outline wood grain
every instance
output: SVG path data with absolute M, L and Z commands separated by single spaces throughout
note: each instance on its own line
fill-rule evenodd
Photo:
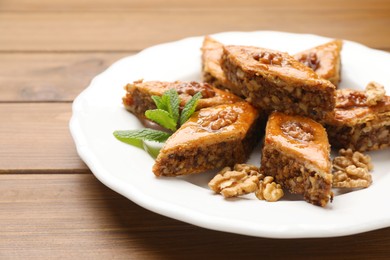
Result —
M 0 0 L 0 234 L 0 259 L 163 259 L 236 258 L 303 259 L 390 259 L 390 228 L 340 238 L 280 240 L 250 237 L 208 230 L 158 215 L 142 208 L 99 183 L 78 156 L 69 132 L 68 123 L 71 113 L 71 102 L 93 77 L 119 58 L 139 51 L 149 46 L 186 37 L 226 31 L 278 30 L 299 33 L 310 33 L 356 41 L 374 48 L 390 51 L 390 2 L 386 0 L 334 0 L 324 1 L 298 0 L 293 3 L 289 0 L 268 1 L 262 0 L 190 0 L 186 1 L 178 0 L 82 0 Z
M 89 84 L 93 77 L 100 73 L 115 61 L 122 57 L 133 54 L 128 52 L 126 53 L 108 52 L 110 53 L 0 53 L 0 102 L 23 101 L 56 102 L 71 101 Z
M 164 42 L 180 39 L 184 37 L 208 34 L 225 31 L 275 30 L 299 33 L 311 33 L 331 37 L 356 41 L 374 48 L 387 48 L 390 44 L 390 8 L 382 8 L 369 13 L 363 9 L 353 9 L 343 12 L 325 12 L 320 9 L 310 10 L 297 10 L 293 12 L 283 9 L 276 9 L 272 11 L 263 11 L 255 9 L 245 10 L 203 11 L 189 10 L 185 12 L 177 11 L 138 11 L 116 12 L 80 13 L 75 12 L 11 13 L 0 13 L 0 34 L 3 38 L 0 42 L 0 51 L 80 51 L 84 50 L 103 51 L 137 51 L 149 46 Z
M 96 259 L 126 259 L 130 258 L 141 259 L 164 259 L 168 258 L 187 259 L 198 259 L 206 256 L 211 259 L 256 257 L 278 259 L 300 259 L 305 256 L 314 259 L 384 259 L 390 255 L 390 228 L 357 235 L 337 238 L 281 240 L 250 237 L 203 229 L 155 214 L 140 207 L 102 185 L 91 175 L 32 174 L 30 175 L 0 175 L 0 223 L 0 258 L 5 259 L 57 258 Z
M 341 1 L 337 0 L 320 1 L 304 0 L 295 1 L 292 5 L 290 0 L 267 1 L 249 0 L 234 1 L 218 0 L 211 1 L 207 0 L 188 1 L 176 0 L 134 0 L 130 1 L 126 0 L 113 0 L 109 1 L 101 0 L 59 0 L 55 1 L 47 0 L 34 1 L 28 0 L 2 0 L 0 3 L 0 11 L 6 11 L 11 12 L 20 11 L 29 12 L 36 11 L 40 12 L 45 11 L 72 11 L 81 12 L 111 11 L 122 12 L 136 9 L 157 10 L 191 10 L 198 9 L 205 10 L 238 9 L 242 10 L 249 9 L 272 10 L 273 9 L 294 11 L 299 10 L 306 10 L 341 11 L 346 11 L 358 9 L 364 9 L 368 11 L 386 8 L 389 7 L 387 0 L 345 0 Z
M 75 147 L 69 131 L 68 124 L 71 114 L 71 104 L 67 103 L 41 103 L 11 104 L 0 104 L 0 117 L 2 122 L 0 125 L 0 173 L 24 173 L 45 172 L 49 173 L 54 171 L 59 172 L 65 172 L 82 173 L 89 172 L 84 164 L 77 155 Z

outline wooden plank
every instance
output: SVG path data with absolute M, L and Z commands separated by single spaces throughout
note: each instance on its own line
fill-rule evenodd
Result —
M 315 9 L 320 9 L 325 11 L 334 10 L 342 11 L 359 8 L 364 9 L 368 11 L 375 8 L 378 9 L 389 7 L 388 0 L 347 0 L 341 1 L 337 0 L 319 1 L 304 0 L 296 1 L 292 5 L 290 0 L 269 1 L 247 0 L 236 1 L 232 0 L 216 0 L 212 1 L 206 0 L 194 0 L 190 1 L 174 0 L 134 0 L 130 1 L 124 0 L 113 0 L 109 1 L 101 0 L 83 0 L 85 1 L 71 0 L 54 1 L 48 0 L 33 1 L 27 0 L 2 0 L 0 4 L 0 11 L 67 11 L 125 11 L 137 9 L 171 10 L 174 9 L 201 9 L 205 10 L 216 9 L 252 9 L 256 8 L 264 10 L 269 9 L 299 10 L 304 9 L 308 10 Z
M 122 57 L 132 54 L 133 53 L 119 53 L 108 53 L 0 53 L 0 102 L 21 101 L 71 101 L 89 84 L 93 77 L 100 73 L 115 61 Z
M 0 129 L 0 173 L 11 173 L 15 172 L 20 173 L 31 173 L 39 171 L 50 172 L 56 171 L 67 172 L 90 172 L 80 159 L 76 152 L 75 146 L 69 132 L 68 124 L 71 114 L 71 104 L 67 103 L 37 103 L 18 104 L 6 103 L 0 105 L 0 116 L 1 120 Z
M 149 46 L 164 42 L 176 40 L 189 36 L 209 34 L 224 31 L 233 31 L 272 30 L 302 33 L 312 33 L 337 38 L 353 40 L 375 48 L 386 48 L 390 46 L 390 8 L 384 8 L 369 12 L 363 9 L 340 12 L 336 10 L 327 12 L 317 9 L 309 11 L 304 9 L 293 12 L 287 9 L 263 11 L 258 9 L 239 10 L 185 11 L 148 11 L 108 12 L 87 13 L 73 12 L 41 13 L 0 13 L 0 34 L 3 38 L 0 42 L 0 51 L 79 51 L 83 50 L 96 51 L 114 50 L 129 51 L 137 51 Z
M 101 72 L 114 62 L 123 57 L 134 54 L 133 52 L 121 52 L 91 53 L 88 52 L 84 53 L 0 53 L 0 102 L 65 102 L 70 102 L 90 83 L 91 79 Z M 390 51 L 390 47 L 385 50 Z
M 319 259 L 386 259 L 390 254 L 390 228 L 353 236 L 318 239 L 291 239 L 281 240 L 250 237 L 208 230 L 170 219 L 148 211 L 140 207 L 102 185 L 91 175 L 33 174 L 29 175 L 0 175 L 0 259 L 29 259 L 33 258 L 46 259 L 70 258 L 81 259 L 165 259 L 169 258 L 182 259 L 198 259 L 206 256 L 210 259 L 220 259 L 225 257 L 229 259 L 255 258 L 290 259 L 300 259 L 304 257 Z

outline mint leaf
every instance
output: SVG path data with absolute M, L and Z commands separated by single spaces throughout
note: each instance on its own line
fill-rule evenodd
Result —
M 143 149 L 149 153 L 153 158 L 156 158 L 161 148 L 156 145 L 149 145 L 143 141 L 152 141 L 161 143 L 165 141 L 169 138 L 170 134 L 165 132 L 147 128 L 139 130 L 118 130 L 113 132 L 113 135 L 119 140 L 123 142 L 137 147 Z
M 180 99 L 177 91 L 176 90 L 172 88 L 173 89 L 170 89 L 164 93 L 163 97 L 166 96 L 168 97 L 167 108 L 167 110 L 174 121 L 177 122 L 179 119 L 179 113 Z
M 170 134 L 165 132 L 147 128 L 143 129 L 137 130 L 118 130 L 113 132 L 113 135 L 119 140 L 125 143 L 141 148 L 143 148 L 143 141 L 148 140 L 148 141 L 163 142 L 167 140 L 170 135 Z
M 156 159 L 161 149 L 161 147 L 159 147 L 148 145 L 148 143 L 144 142 L 143 145 L 144 150 L 151 156 L 155 159 Z
M 159 109 L 155 109 L 153 110 L 148 110 L 145 112 L 145 116 L 149 119 L 159 124 L 163 127 L 173 131 L 176 131 L 177 121 L 174 120 L 170 115 L 170 113 L 164 110 Z
M 158 96 L 153 96 L 150 98 L 152 98 L 157 107 L 157 109 L 165 110 L 169 109 L 167 107 L 167 99 L 163 99 L 162 97 Z
M 198 92 L 186 103 L 181 113 L 180 120 L 180 125 L 183 125 L 192 115 L 195 112 L 198 101 L 198 100 L 202 98 L 201 92 Z

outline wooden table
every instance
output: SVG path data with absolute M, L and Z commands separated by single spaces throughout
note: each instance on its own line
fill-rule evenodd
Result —
M 119 58 L 137 53 L 145 47 L 190 36 L 229 31 L 273 30 L 315 34 L 356 41 L 374 48 L 390 51 L 390 0 L 369 0 L 324 1 L 300 0 L 293 4 L 289 1 L 234 0 L 152 0 L 148 1 L 60 0 L 1 0 L 0 5 L 0 237 L 0 259 L 50 258 L 99 259 L 122 258 L 151 259 L 155 258 L 248 257 L 296 258 L 307 256 L 318 258 L 343 259 L 367 258 L 376 259 L 390 257 L 390 228 L 340 238 L 278 240 L 250 237 L 207 230 L 149 212 L 107 188 L 96 179 L 78 156 L 68 128 L 72 101 L 89 83 L 91 79 Z

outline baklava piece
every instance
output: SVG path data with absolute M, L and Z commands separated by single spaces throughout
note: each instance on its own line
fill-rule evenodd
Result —
M 278 184 L 292 193 L 297 194 L 303 194 L 305 200 L 310 203 L 324 207 L 332 198 L 333 194 L 331 190 L 332 184 L 332 180 L 330 156 L 330 148 L 326 132 L 322 125 L 308 118 L 300 116 L 291 116 L 278 112 L 274 112 L 269 117 L 266 128 L 265 139 L 261 161 L 261 172 L 265 175 L 272 176 Z
M 204 172 L 208 170 L 220 168 L 227 166 L 233 166 L 237 163 L 241 163 L 245 162 L 260 137 L 259 130 L 259 125 L 260 121 L 259 112 L 247 102 L 239 102 L 232 104 L 228 104 L 202 109 L 197 112 L 168 139 L 159 154 L 153 167 L 153 171 L 156 176 L 173 176 Z
M 340 81 L 341 56 L 340 54 L 343 44 L 341 40 L 333 40 L 333 41 L 326 43 L 304 51 L 298 53 L 294 55 L 294 58 L 315 71 L 317 75 L 327 80 L 328 80 L 336 86 L 337 86 Z
M 185 103 L 189 101 L 197 92 L 201 92 L 202 96 L 197 105 L 197 110 L 208 107 L 224 104 L 233 103 L 242 100 L 234 94 L 216 88 L 206 83 L 174 81 L 176 82 L 146 81 L 139 80 L 125 86 L 126 94 L 123 98 L 123 103 L 126 109 L 138 116 L 143 117 L 146 110 L 157 108 L 151 96 L 162 96 L 164 92 L 170 89 L 176 89 L 181 100 L 181 107 L 184 107 Z
M 368 85 L 365 91 L 361 91 L 346 89 L 336 90 L 336 107 L 333 113 L 329 113 L 325 120 L 326 127 L 332 147 L 343 148 L 349 148 L 355 151 L 366 151 L 383 149 L 390 147 L 390 96 L 385 96 L 384 87 L 372 81 Z
M 227 79 L 221 67 L 221 59 L 223 52 L 223 44 L 217 41 L 209 36 L 205 36 L 201 50 L 202 50 L 202 71 L 203 81 L 208 83 L 220 89 L 228 90 L 237 95 L 242 96 L 241 89 L 234 85 L 229 81 Z
M 308 116 L 314 119 L 321 119 L 327 111 L 333 111 L 335 100 L 334 96 L 335 90 L 335 86 L 327 80 L 320 78 L 311 68 L 307 67 L 286 53 L 271 50 L 262 48 L 246 46 L 225 46 L 222 58 L 222 67 L 228 80 L 240 87 L 243 94 L 251 104 L 260 109 L 269 112 L 276 110 L 289 114 L 296 114 L 304 116 Z

